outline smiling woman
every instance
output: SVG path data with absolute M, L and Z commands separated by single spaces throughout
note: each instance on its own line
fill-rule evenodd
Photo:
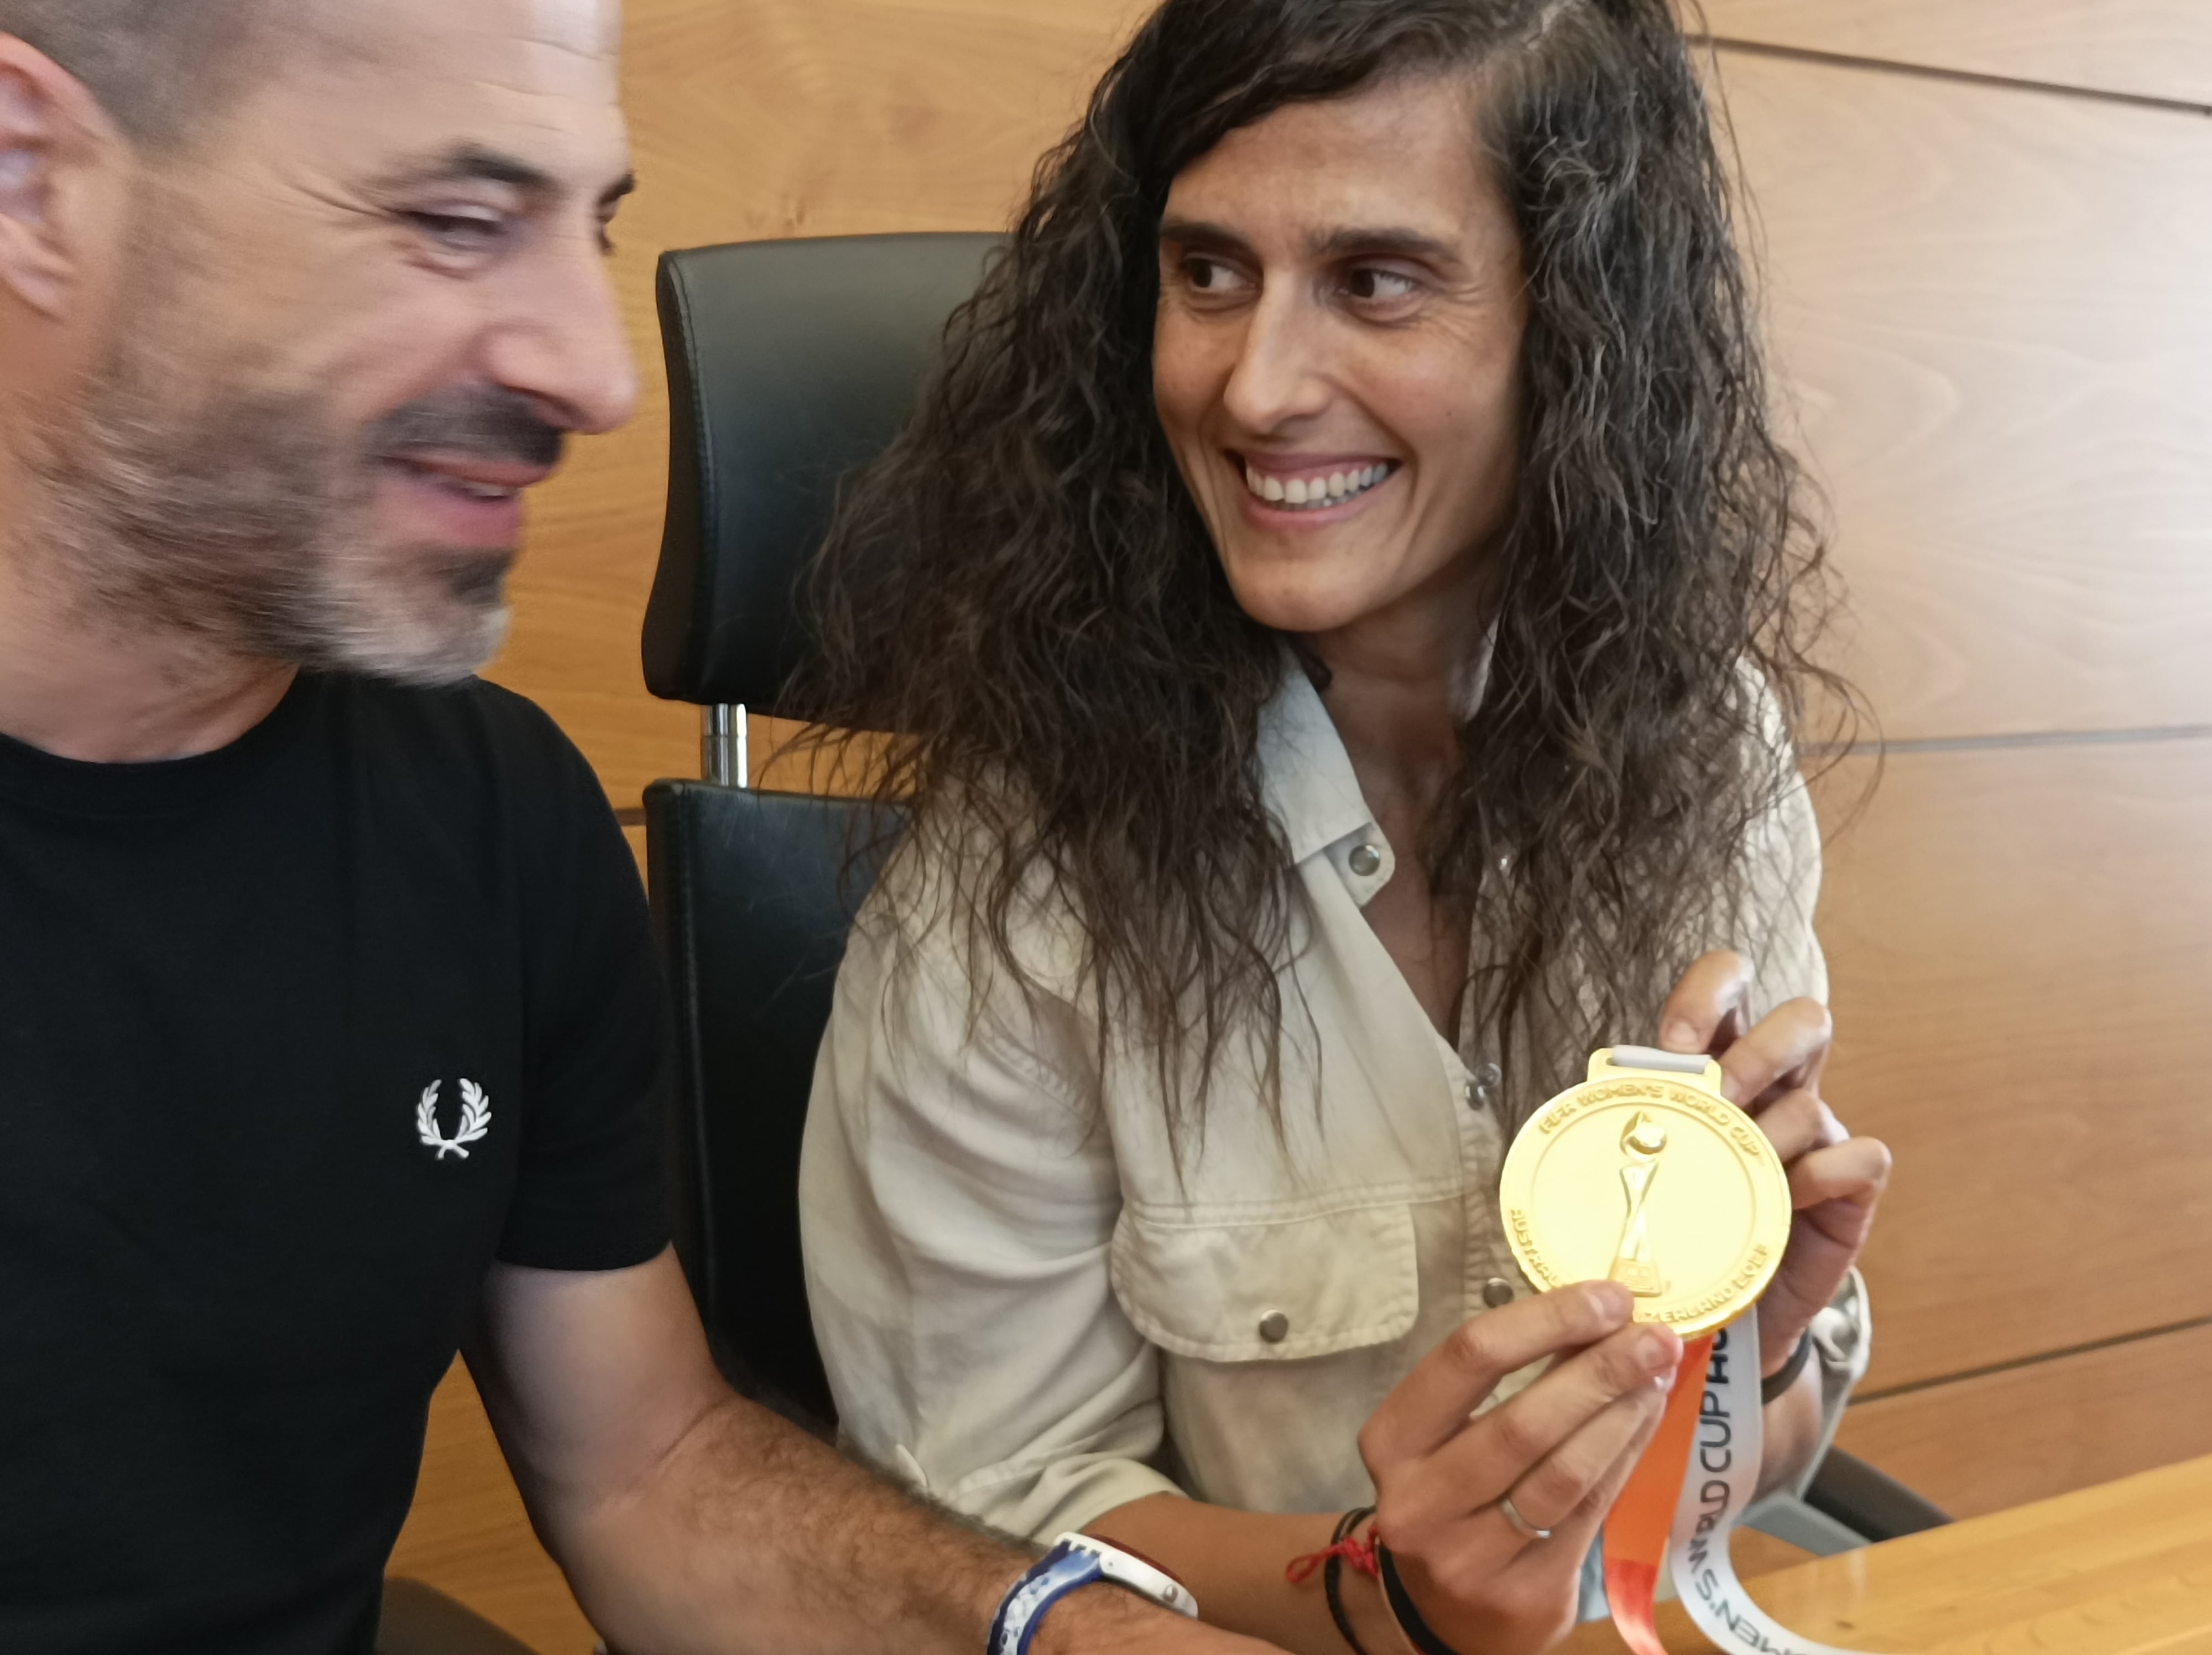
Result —
M 817 571 L 824 726 L 890 732 L 883 788 L 914 819 L 853 938 L 817 1074 L 802 1188 L 811 1303 L 844 1427 L 862 1449 L 951 1504 L 1020 1532 L 1088 1527 L 1182 1573 L 1209 1616 L 1299 1651 L 1540 1648 L 1572 1620 L 1592 1536 L 1650 1429 L 1680 1347 L 1604 1285 L 1534 1295 L 1506 1248 L 1495 1203 L 1501 1152 L 1515 1127 L 1615 1038 L 1711 1052 L 1790 1165 L 1801 1220 L 1760 1317 L 1769 1488 L 1801 1477 L 1865 1359 L 1864 1305 L 1850 1270 L 1887 1167 L 1881 1146 L 1847 1139 L 1820 1099 L 1826 977 L 1810 925 L 1819 847 L 1787 733 L 1813 681 L 1822 561 L 1776 441 L 1702 89 L 1665 0 L 1167 0 L 1106 76 L 1081 127 L 1047 161 L 1006 253 L 951 330 L 946 362 L 904 436 L 853 489 Z M 1333 1538 L 1386 1541 L 1407 1590 L 1398 1603 L 1339 1567 L 1284 1573 Z

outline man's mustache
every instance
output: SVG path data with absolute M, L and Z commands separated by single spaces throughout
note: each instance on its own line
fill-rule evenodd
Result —
M 507 462 L 547 470 L 559 464 L 568 433 L 542 418 L 530 398 L 496 386 L 471 386 L 441 392 L 402 406 L 374 424 L 366 435 L 368 450 L 385 459 L 434 454 Z

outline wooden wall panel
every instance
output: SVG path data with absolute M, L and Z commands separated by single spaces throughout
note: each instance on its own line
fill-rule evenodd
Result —
M 590 1655 L 596 1639 L 555 1564 L 538 1544 L 465 1365 L 457 1360 L 434 1397 L 425 1455 L 416 1500 L 386 1573 L 422 1580 L 462 1602 L 544 1655 Z
M 1843 1447 L 1882 1467 L 1958 1518 L 1999 1511 L 2212 1452 L 2212 1325 L 2194 1328 L 1857 1404 L 1848 1409 L 1838 1439 Z
M 1831 961 L 1838 1044 L 1826 1090 L 1847 1123 L 1888 1141 L 1898 1156 L 1893 1183 L 1866 1256 L 1877 1329 L 1868 1390 L 1876 1391 L 2212 1315 L 2205 1238 L 2212 1234 L 2212 1117 L 2203 1082 L 2212 1004 L 2212 740 L 1894 756 L 1863 817 L 1833 845 L 1820 922 Z M 1841 765 L 1823 790 L 1832 818 L 1862 788 L 1869 760 Z
M 1891 737 L 1906 738 L 2212 723 L 2212 675 L 2203 669 L 2202 640 L 2212 625 L 2212 120 L 2072 99 L 1724 52 L 1722 79 L 1765 234 L 1772 329 L 1816 471 L 1829 484 L 1852 612 L 1843 660 L 1870 694 Z
M 641 189 L 617 224 L 613 271 L 645 379 L 640 417 L 623 432 L 579 444 L 567 472 L 539 493 L 516 587 L 519 625 L 493 676 L 543 703 L 586 750 L 617 806 L 629 806 L 655 776 L 697 774 L 696 713 L 649 698 L 637 662 L 639 627 L 658 552 L 665 490 L 667 411 L 652 285 L 656 257 L 667 249 L 763 237 L 1001 228 L 1019 200 L 1036 157 L 1074 122 L 1089 87 L 1144 8 L 1127 0 L 629 0 L 624 85 Z
M 1771 45 L 2136 95 L 2212 104 L 2212 9 L 2196 0 L 1703 0 L 1704 26 L 1715 35 Z
M 1895 736 L 2212 721 L 2212 681 L 2194 671 L 2189 646 L 2212 613 L 2212 473 L 2197 460 L 2212 446 L 2212 289 L 2195 278 L 2212 251 L 2212 216 L 2182 206 L 2212 198 L 2212 124 L 2151 112 L 1728 54 L 1724 75 L 1769 242 L 1777 328 L 1821 471 L 1832 481 L 1857 618 L 1853 660 Z M 666 418 L 649 286 L 661 249 L 759 235 L 996 227 L 1017 199 L 1034 156 L 1073 119 L 1085 86 L 1141 8 L 1113 0 L 637 0 L 626 73 L 643 190 L 621 225 L 615 271 L 647 380 L 640 418 L 623 434 L 580 445 L 568 474 L 542 492 L 517 587 L 519 628 L 495 675 L 545 703 L 584 745 L 622 805 L 655 775 L 693 772 L 694 715 L 644 695 L 635 635 L 658 548 Z

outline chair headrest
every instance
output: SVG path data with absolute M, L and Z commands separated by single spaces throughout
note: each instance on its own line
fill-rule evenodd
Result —
M 642 635 L 645 677 L 655 696 L 702 704 L 742 703 L 760 712 L 804 717 L 807 709 L 791 705 L 787 687 L 811 644 L 793 599 L 795 578 L 827 528 L 839 478 L 880 453 L 902 426 L 936 358 L 949 314 L 973 293 L 998 237 L 977 234 L 908 234 L 747 243 L 670 253 L 660 260 L 657 295 L 668 367 L 672 419 L 669 497 L 662 554 Z

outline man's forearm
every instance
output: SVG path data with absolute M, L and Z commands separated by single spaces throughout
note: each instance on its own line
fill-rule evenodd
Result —
M 846 1655 L 877 1649 L 904 1655 L 981 1655 L 1000 1598 L 1034 1559 L 1033 1552 L 968 1526 L 894 1488 L 769 1412 L 733 1396 L 703 1416 L 647 1483 L 589 1513 L 569 1536 L 549 1536 L 587 1613 L 617 1655 Z M 1265 1647 L 1182 1619 L 1115 1587 L 1079 1590 L 1053 1606 L 1031 1646 L 1035 1655 L 1263 1655 Z
M 584 1608 L 618 1655 L 839 1655 L 879 1649 L 902 1655 L 982 1655 L 998 1602 L 1031 1560 L 1024 1548 L 967 1526 L 890 1486 L 771 1413 L 738 1398 L 714 1367 L 672 1252 L 641 1266 L 603 1273 L 562 1273 L 499 1265 L 488 1281 L 483 1322 L 470 1338 L 469 1363 L 541 1536 L 568 1576 Z M 1178 1618 L 1118 1589 L 1092 1585 L 1053 1605 L 1033 1646 L 1039 1655 L 1252 1655 L 1259 1646 Z
M 941 1517 L 771 1413 L 733 1396 L 702 1415 L 646 1481 L 580 1514 L 570 1533 L 548 1536 L 593 1622 L 620 1655 L 724 1655 L 756 1649 L 798 1655 L 882 1646 L 957 1655 L 979 1655 L 998 1599 L 1029 1561 L 1018 1549 Z

